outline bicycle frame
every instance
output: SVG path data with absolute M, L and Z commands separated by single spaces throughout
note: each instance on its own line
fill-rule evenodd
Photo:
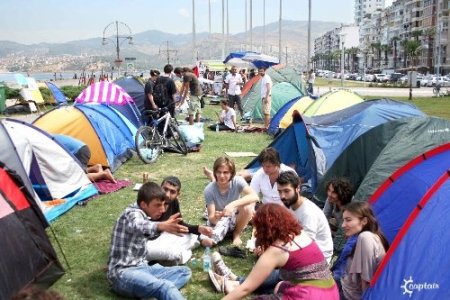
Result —
M 160 123 L 164 121 L 164 125 L 162 135 L 163 138 L 167 137 L 166 136 L 168 126 L 171 119 L 171 116 L 169 112 L 167 110 L 163 116 L 155 120 L 152 116 L 151 127 L 157 127 Z

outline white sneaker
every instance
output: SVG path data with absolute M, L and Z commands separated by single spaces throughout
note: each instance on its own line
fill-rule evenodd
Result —
M 220 254 L 216 251 L 211 254 L 212 266 L 213 272 L 224 277 L 231 280 L 237 280 L 238 277 L 226 266 Z

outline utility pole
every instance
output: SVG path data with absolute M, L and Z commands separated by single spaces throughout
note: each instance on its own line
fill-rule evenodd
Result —
M 307 69 L 308 71 L 313 68 L 310 68 L 310 64 L 311 46 L 311 0 L 308 0 L 308 30 L 307 39 L 308 37 L 307 46 Z
M 285 50 L 285 64 L 287 67 L 288 61 L 288 48 L 286 45 Z
M 193 62 L 197 63 L 196 62 L 196 58 L 197 54 L 196 47 L 196 34 L 195 17 L 195 0 L 192 0 L 192 24 L 193 42 L 192 56 Z
M 177 54 L 178 50 L 173 49 L 169 48 L 169 41 L 166 41 L 165 44 L 165 48 L 162 49 L 161 46 L 159 50 L 159 55 L 162 55 L 166 56 L 167 62 L 167 64 L 170 64 L 171 54 L 171 53 Z
M 224 1 L 226 0 L 222 0 L 222 58 L 220 59 L 224 60 L 225 58 L 225 5 Z
M 267 1 L 263 0 L 263 44 L 262 51 L 260 52 L 265 53 L 266 51 L 265 52 L 266 45 L 266 2 Z
M 279 0 L 279 34 L 279 43 L 278 47 L 279 51 L 278 55 L 279 63 L 281 63 L 281 53 L 282 49 L 281 42 L 282 24 L 282 0 Z
M 252 27 L 253 27 L 252 22 L 252 4 L 253 0 L 250 0 L 250 25 L 249 23 L 250 30 L 249 28 L 250 32 L 250 51 L 253 51 L 253 42 Z
M 441 37 L 442 25 L 439 20 L 438 23 L 438 36 L 437 55 L 437 62 L 436 73 L 439 77 L 440 76 L 440 72 L 441 56 Z

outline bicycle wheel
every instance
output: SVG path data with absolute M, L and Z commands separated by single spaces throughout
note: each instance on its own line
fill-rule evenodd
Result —
M 162 144 L 161 137 L 155 127 L 143 126 L 137 130 L 135 137 L 135 144 L 137 153 L 139 158 L 144 162 L 148 164 L 155 162 L 161 153 L 162 149 Z
M 167 142 L 168 143 L 167 148 L 169 151 L 179 153 L 185 155 L 188 153 L 188 150 L 185 142 L 181 135 L 181 134 L 178 127 L 175 122 L 175 121 L 171 120 L 168 127 Z

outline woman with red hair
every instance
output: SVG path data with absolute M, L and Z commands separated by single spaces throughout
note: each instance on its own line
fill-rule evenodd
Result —
M 319 299 L 338 300 L 339 296 L 337 287 L 333 279 L 326 260 L 316 243 L 303 231 L 301 226 L 289 210 L 277 204 L 265 204 L 258 209 L 252 223 L 256 230 L 256 244 L 260 249 L 262 253 L 246 280 L 227 295 L 224 299 L 241 299 L 250 294 L 261 285 L 274 269 L 279 268 L 282 281 L 277 284 L 273 295 L 262 295 L 256 299 Z M 236 285 L 230 282 L 225 282 L 225 291 Z

